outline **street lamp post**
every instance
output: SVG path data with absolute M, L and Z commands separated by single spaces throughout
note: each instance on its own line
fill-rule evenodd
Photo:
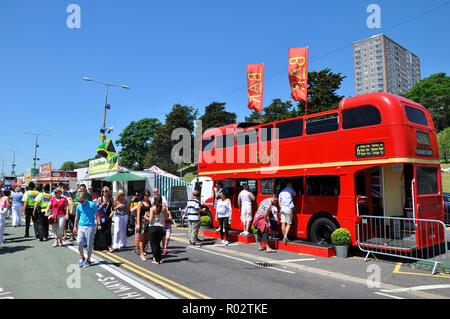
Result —
M 106 110 L 111 108 L 111 107 L 107 102 L 108 88 L 111 86 L 117 86 L 121 87 L 125 89 L 129 89 L 130 87 L 126 85 L 121 85 L 109 83 L 107 83 L 95 80 L 90 78 L 84 77 L 83 80 L 88 81 L 92 81 L 100 84 L 105 85 L 105 99 L 104 112 L 103 125 L 101 129 L 100 130 L 101 135 L 100 136 L 101 141 L 103 142 L 107 139 L 105 134 L 106 132 L 110 133 L 113 129 L 111 128 L 106 129 Z
M 13 153 L 12 169 L 12 170 L 11 174 L 14 175 L 15 175 L 15 167 L 17 166 L 15 162 L 15 154 L 20 152 L 21 151 L 11 150 L 5 150 Z
M 50 134 L 46 133 L 40 133 L 28 132 L 24 132 L 24 134 L 29 134 L 34 135 L 36 136 L 35 147 L 33 162 L 33 169 L 36 169 L 36 164 L 38 160 L 40 160 L 41 159 L 37 157 L 37 148 L 39 147 L 38 142 L 38 137 L 39 135 L 50 136 Z

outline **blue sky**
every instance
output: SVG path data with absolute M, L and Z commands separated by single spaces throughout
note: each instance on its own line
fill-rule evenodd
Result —
M 247 109 L 246 80 L 246 64 L 265 62 L 264 105 L 268 105 L 274 98 L 290 99 L 287 66 L 288 48 L 309 46 L 309 71 L 318 71 L 327 67 L 346 76 L 339 93 L 345 97 L 354 95 L 352 43 L 379 33 L 385 34 L 420 57 L 422 78 L 438 72 L 449 72 L 448 54 L 450 47 L 448 39 L 450 7 L 448 0 L 408 1 L 369 0 L 321 1 L 212 0 L 172 1 L 168 2 L 144 0 L 123 1 L 90 0 L 26 1 L 18 0 L 10 1 L 2 0 L 0 4 L 0 101 L 1 119 L 0 166 L 5 159 L 5 172 L 10 173 L 13 154 L 7 150 L 16 150 L 16 172 L 23 172 L 33 163 L 35 136 L 23 134 L 27 131 L 51 134 L 39 137 L 39 164 L 51 162 L 53 168 L 59 168 L 64 161 L 80 161 L 93 157 L 99 143 L 99 130 L 103 122 L 104 87 L 98 84 L 81 80 L 86 76 L 101 81 L 129 85 L 132 89 L 112 88 L 108 97 L 111 108 L 107 114 L 107 126 L 115 126 L 110 136 L 114 141 L 129 123 L 147 117 L 156 117 L 162 121 L 175 103 L 196 107 L 202 115 L 205 106 L 213 101 L 227 102 L 226 110 L 238 113 L 238 121 L 242 121 L 251 111 Z M 365 9 L 373 2 L 381 7 L 381 28 L 369 29 L 365 23 L 369 15 Z M 67 28 L 67 7 L 73 3 L 79 5 L 81 12 L 81 29 Z

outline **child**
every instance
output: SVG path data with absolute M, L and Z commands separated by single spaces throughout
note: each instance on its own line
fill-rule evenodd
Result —
M 273 240 L 277 240 L 279 239 L 275 237 L 278 229 L 278 209 L 274 206 L 272 206 L 269 216 L 271 235 L 269 239 Z

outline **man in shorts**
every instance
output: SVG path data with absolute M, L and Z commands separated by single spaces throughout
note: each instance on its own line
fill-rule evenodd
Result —
M 249 187 L 247 183 L 243 185 L 243 190 L 239 193 L 238 200 L 238 205 L 240 209 L 241 213 L 241 220 L 243 224 L 243 228 L 245 230 L 239 234 L 243 236 L 248 236 L 250 235 L 249 231 L 250 225 L 252 218 L 252 201 L 255 200 L 255 196 L 249 191 Z
M 200 193 L 198 190 L 194 190 L 192 199 L 189 200 L 184 211 L 185 216 L 187 216 L 188 220 L 188 236 L 190 245 L 195 245 L 199 243 L 197 237 L 198 239 L 198 234 L 200 223 L 200 213 L 204 213 L 206 210 L 206 208 L 201 208 L 200 197 Z
M 294 206 L 293 197 L 296 196 L 296 193 L 292 187 L 292 182 L 287 182 L 286 187 L 280 192 L 279 196 L 280 208 L 281 222 L 283 237 L 283 242 L 287 243 L 288 239 L 288 235 L 292 222 L 292 217 Z
M 77 194 L 77 198 L 78 204 L 76 210 L 76 215 L 74 228 L 74 232 L 77 233 L 77 244 L 79 252 L 81 257 L 78 263 L 78 267 L 89 267 L 91 264 L 91 257 L 93 246 L 94 239 L 95 235 L 95 217 L 97 220 L 98 230 L 101 230 L 101 222 L 99 217 L 97 213 L 98 207 L 93 202 L 86 199 L 87 195 L 86 192 L 80 192 Z M 84 251 L 83 249 L 86 244 L 87 248 L 87 259 L 85 262 Z

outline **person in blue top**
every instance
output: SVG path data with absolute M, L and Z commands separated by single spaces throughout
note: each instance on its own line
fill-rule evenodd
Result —
M 91 264 L 91 258 L 93 246 L 95 235 L 95 229 L 96 225 L 95 221 L 97 217 L 97 220 L 98 229 L 101 230 L 101 222 L 99 217 L 96 213 L 98 210 L 98 206 L 91 201 L 86 200 L 86 192 L 79 192 L 77 195 L 78 204 L 76 209 L 76 213 L 74 229 L 74 233 L 77 233 L 77 244 L 79 252 L 81 257 L 78 262 L 78 267 L 89 267 Z M 85 261 L 84 252 L 84 248 L 85 244 L 87 247 L 87 258 Z

